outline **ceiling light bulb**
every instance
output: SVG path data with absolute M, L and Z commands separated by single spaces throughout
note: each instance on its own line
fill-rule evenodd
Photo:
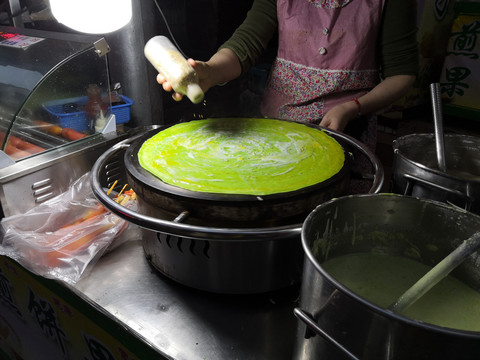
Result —
M 131 20 L 132 14 L 132 0 L 50 0 L 51 11 L 58 22 L 77 31 L 94 34 L 99 34 L 108 33 L 119 29 L 126 25 Z

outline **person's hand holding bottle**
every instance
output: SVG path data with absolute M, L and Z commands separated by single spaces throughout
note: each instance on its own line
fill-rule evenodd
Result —
M 204 93 L 208 91 L 212 87 L 233 80 L 241 74 L 241 68 L 240 63 L 236 55 L 229 49 L 223 48 L 216 53 L 206 62 L 195 60 L 189 58 L 187 61 L 195 70 L 197 74 L 199 84 Z M 162 85 L 163 89 L 168 92 L 174 90 L 171 84 L 165 76 L 159 73 L 156 78 L 158 83 Z M 181 93 L 175 92 L 172 95 L 174 100 L 178 101 L 182 100 L 183 96 Z

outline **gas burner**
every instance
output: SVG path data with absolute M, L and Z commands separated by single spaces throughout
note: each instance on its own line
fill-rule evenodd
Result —
M 176 212 L 152 205 L 152 201 L 145 201 L 143 194 L 130 184 L 137 194 L 138 211 L 134 211 L 118 204 L 109 197 L 105 191 L 113 180 L 118 179 L 127 183 L 128 173 L 125 163 L 132 142 L 144 135 L 142 134 L 118 144 L 100 156 L 92 169 L 92 188 L 95 195 L 104 206 L 120 217 L 141 227 L 143 232 L 142 241 L 146 257 L 154 268 L 164 275 L 184 285 L 209 292 L 231 294 L 246 294 L 263 293 L 277 290 L 297 284 L 300 280 L 303 264 L 303 250 L 301 244 L 302 223 L 312 208 L 307 208 L 292 216 L 275 219 L 236 220 L 215 217 L 195 216 L 187 211 Z M 364 146 L 346 135 L 330 132 L 369 158 L 373 168 L 371 193 L 379 192 L 383 184 L 383 169 L 377 158 Z M 115 174 L 112 180 L 111 174 Z

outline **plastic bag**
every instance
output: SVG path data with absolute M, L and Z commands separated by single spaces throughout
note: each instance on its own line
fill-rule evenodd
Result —
M 66 192 L 35 207 L 24 214 L 12 216 L 2 219 L 1 223 L 3 227 L 4 234 L 0 247 L 0 254 L 5 255 L 15 260 L 30 271 L 43 277 L 59 279 L 71 284 L 78 281 L 87 268 L 92 266 L 109 247 L 113 246 L 114 241 L 127 226 L 128 222 L 111 213 L 100 204 L 93 194 L 90 183 L 90 174 L 87 173 L 73 183 Z M 134 200 L 123 205 L 131 207 L 136 205 Z

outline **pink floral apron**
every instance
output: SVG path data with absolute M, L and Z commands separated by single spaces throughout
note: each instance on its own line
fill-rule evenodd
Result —
M 273 64 L 262 102 L 262 113 L 269 117 L 299 121 L 318 123 L 326 112 L 335 105 L 360 96 L 375 86 L 379 81 L 376 44 L 383 10 L 384 0 L 277 0 L 277 12 L 279 27 L 279 40 L 277 56 Z

